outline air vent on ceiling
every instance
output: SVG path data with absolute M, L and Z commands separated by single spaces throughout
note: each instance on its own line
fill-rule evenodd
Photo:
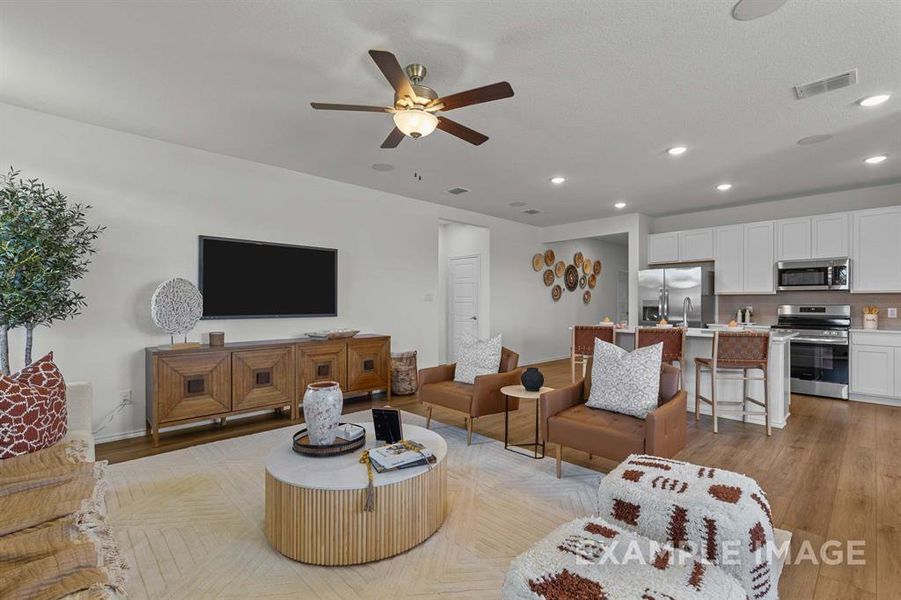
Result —
M 851 71 L 809 83 L 795 86 L 796 95 L 798 99 L 805 99 L 817 95 L 843 88 L 848 87 L 857 83 L 857 69 L 852 69 Z
M 450 188 L 447 192 L 454 195 L 458 195 L 462 194 L 467 193 L 471 190 L 464 188 L 460 187 L 456 187 L 451 189 Z
M 522 211 L 523 214 L 532 215 L 539 214 L 541 211 L 537 209 L 531 208 L 532 209 L 527 209 Z

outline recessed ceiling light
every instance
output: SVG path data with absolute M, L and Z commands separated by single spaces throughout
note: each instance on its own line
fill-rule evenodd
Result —
M 687 151 L 687 147 L 683 146 L 673 146 L 675 147 L 670 147 L 667 151 L 669 155 L 675 156 L 679 156 Z
M 736 20 L 745 21 L 754 20 L 773 13 L 785 4 L 786 0 L 741 0 L 735 4 L 732 14 Z
M 622 201 L 616 201 L 618 202 L 614 203 L 614 207 L 618 209 L 622 209 L 626 207 L 626 202 Z
M 879 164 L 883 162 L 887 159 L 887 155 L 875 155 L 865 159 L 864 162 L 872 165 Z
M 732 188 L 732 184 L 728 183 L 722 183 L 718 185 L 717 184 L 716 189 L 720 191 L 727 191 L 731 189 Z
M 866 107 L 871 107 L 879 105 L 885 102 L 890 99 L 891 95 L 889 94 L 880 94 L 863 98 L 859 101 L 859 105 Z
M 830 140 L 833 136 L 829 134 L 818 134 L 799 139 L 796 143 L 799 145 L 811 145 L 816 144 Z
M 555 176 L 550 179 L 551 184 L 559 185 L 565 182 L 567 178 L 560 176 Z
M 526 206 L 527 203 L 522 201 L 515 201 L 509 203 L 509 206 L 514 207 L 521 207 Z

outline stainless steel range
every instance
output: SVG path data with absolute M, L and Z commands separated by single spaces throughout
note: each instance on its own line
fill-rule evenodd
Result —
M 778 310 L 778 324 L 773 328 L 798 334 L 791 342 L 791 389 L 793 393 L 848 399 L 849 377 L 849 333 L 851 321 L 851 309 L 849 305 L 781 305 Z

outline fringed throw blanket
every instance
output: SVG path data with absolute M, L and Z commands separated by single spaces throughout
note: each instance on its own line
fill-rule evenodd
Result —
M 68 596 L 93 599 L 123 597 L 125 565 L 119 557 L 118 549 L 106 525 L 103 495 L 105 490 L 104 471 L 106 464 L 85 462 L 83 443 L 69 442 L 30 454 L 0 461 L 0 599 L 54 599 Z

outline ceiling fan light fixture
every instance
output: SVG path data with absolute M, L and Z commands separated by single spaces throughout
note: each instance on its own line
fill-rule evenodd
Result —
M 429 135 L 435 130 L 438 124 L 438 118 L 431 113 L 419 108 L 413 108 L 395 112 L 393 116 L 394 122 L 397 128 L 406 135 L 415 139 Z

